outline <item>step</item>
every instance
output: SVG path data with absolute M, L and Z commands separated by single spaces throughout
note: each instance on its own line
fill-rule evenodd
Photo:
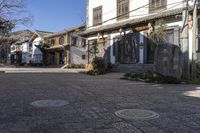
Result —
M 153 64 L 121 64 L 117 65 L 117 66 L 113 68 L 113 72 L 120 72 L 124 73 L 133 72 L 143 72 L 149 70 L 153 70 Z

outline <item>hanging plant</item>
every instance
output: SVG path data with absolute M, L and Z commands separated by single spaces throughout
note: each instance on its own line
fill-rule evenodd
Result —
M 166 25 L 165 21 L 161 19 L 161 20 L 156 21 L 155 24 L 155 30 L 150 34 L 149 38 L 151 42 L 151 49 L 154 51 L 157 46 L 160 45 L 166 44 L 165 39 L 164 41 L 164 37 L 166 34 Z

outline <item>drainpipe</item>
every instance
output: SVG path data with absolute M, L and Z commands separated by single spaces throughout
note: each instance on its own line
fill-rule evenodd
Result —
M 186 7 L 184 7 L 185 9 L 183 11 L 183 24 L 181 37 L 182 39 L 182 46 L 181 50 L 182 48 L 183 58 L 183 78 L 186 79 L 190 79 L 190 67 L 189 63 L 190 65 L 189 58 L 189 35 L 188 20 L 188 4 L 189 0 L 186 0 L 186 4 L 184 6 Z

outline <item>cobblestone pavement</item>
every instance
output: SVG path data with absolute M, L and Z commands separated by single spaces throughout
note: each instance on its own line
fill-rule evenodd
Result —
M 126 81 L 118 79 L 118 74 L 110 74 L 103 76 L 93 77 L 82 74 L 58 73 L 22 73 L 20 74 L 0 74 L 0 133 L 200 133 L 200 87 L 196 85 L 157 85 Z M 159 114 L 160 118 L 149 120 L 127 120 L 116 117 L 115 112 L 122 109 L 141 109 L 153 111 Z M 31 103 L 38 100 L 65 100 L 68 104 L 58 107 L 47 107 L 43 108 L 32 106 Z

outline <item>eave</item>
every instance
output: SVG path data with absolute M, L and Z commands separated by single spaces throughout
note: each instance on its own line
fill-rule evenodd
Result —
M 177 8 L 179 9 L 175 9 L 171 10 L 158 13 L 154 13 L 154 14 L 139 18 L 129 20 L 118 22 L 114 24 L 103 25 L 90 29 L 87 30 L 79 34 L 82 36 L 88 36 L 103 32 L 111 32 L 117 30 L 119 30 L 121 28 L 123 29 L 136 27 L 136 26 L 150 22 L 159 19 L 171 17 L 173 16 L 182 14 L 183 10 L 185 10 L 185 8 Z M 188 10 L 192 11 L 192 8 L 191 8 Z

